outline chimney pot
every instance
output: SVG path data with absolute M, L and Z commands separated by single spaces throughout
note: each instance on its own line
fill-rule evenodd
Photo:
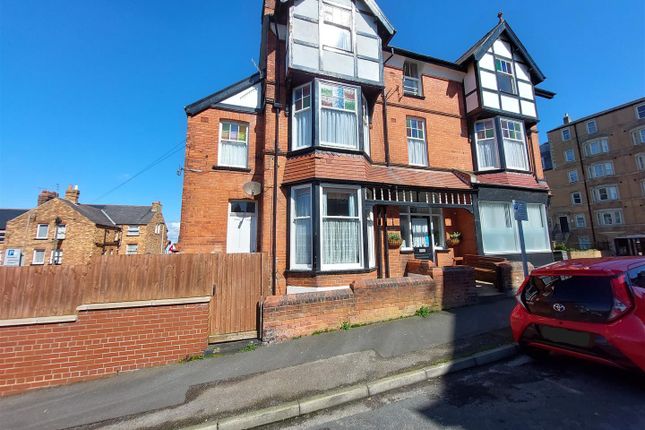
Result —
M 75 204 L 78 204 L 80 192 L 77 185 L 73 186 L 69 185 L 65 193 L 65 200 L 69 201 Z
M 563 118 L 563 123 L 565 124 L 569 124 L 570 122 L 570 118 L 568 113 L 565 113 L 564 117 Z
M 151 210 L 153 212 L 161 212 L 162 205 L 161 202 L 157 201 L 153 202 L 152 201 Z

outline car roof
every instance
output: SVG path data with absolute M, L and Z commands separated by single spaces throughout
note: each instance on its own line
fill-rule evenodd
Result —
M 645 265 L 645 257 L 604 257 L 600 258 L 591 258 L 564 260 L 547 265 L 534 270 L 531 275 L 547 275 L 572 274 L 586 276 L 606 276 L 619 274 L 638 266 Z

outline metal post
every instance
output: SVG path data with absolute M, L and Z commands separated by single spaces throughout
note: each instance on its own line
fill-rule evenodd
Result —
M 525 279 L 529 275 L 528 270 L 528 265 L 525 245 L 525 241 L 523 229 L 523 221 L 519 219 L 518 223 L 518 227 L 520 243 L 521 251 L 522 262 L 524 275 Z

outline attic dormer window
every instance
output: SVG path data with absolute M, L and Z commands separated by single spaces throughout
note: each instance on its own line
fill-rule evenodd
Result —
M 500 91 L 513 94 L 516 94 L 517 92 L 514 76 L 513 67 L 512 62 L 508 61 L 499 58 L 495 58 L 495 64 L 498 87 Z
M 403 67 L 403 84 L 404 94 L 408 95 L 412 95 L 421 96 L 421 85 L 420 76 L 418 70 L 418 64 L 406 61 Z
M 322 44 L 325 46 L 349 52 L 353 52 L 352 45 L 352 13 L 351 9 L 347 9 L 323 3 L 322 18 L 323 16 L 323 24 L 321 27 L 321 36 Z

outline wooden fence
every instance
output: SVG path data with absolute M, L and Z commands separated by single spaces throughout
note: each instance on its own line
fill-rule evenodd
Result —
M 212 296 L 214 289 L 219 289 L 218 309 L 225 308 L 234 315 L 223 315 L 221 311 L 211 317 L 211 324 L 217 327 L 217 333 L 229 330 L 224 319 L 234 320 L 239 317 L 234 308 L 250 309 L 259 295 L 269 293 L 268 259 L 262 254 L 179 254 L 168 255 L 105 256 L 94 259 L 89 265 L 85 266 L 0 267 L 0 320 L 65 315 L 75 314 L 77 305 L 206 296 Z M 239 290 L 247 291 L 246 295 Z

